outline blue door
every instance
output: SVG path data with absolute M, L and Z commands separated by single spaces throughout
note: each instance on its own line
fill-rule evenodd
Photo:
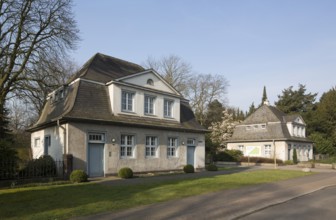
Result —
M 195 146 L 188 146 L 187 149 L 187 164 L 190 164 L 194 166 L 194 158 L 195 150 Z
M 89 143 L 89 176 L 91 177 L 95 177 L 104 176 L 104 144 L 100 143 Z

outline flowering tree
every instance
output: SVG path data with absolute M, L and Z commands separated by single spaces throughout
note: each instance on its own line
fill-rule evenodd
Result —
M 212 142 L 222 147 L 226 145 L 226 143 L 225 142 L 232 136 L 234 128 L 235 128 L 236 124 L 236 123 L 233 119 L 233 115 L 228 112 L 228 110 L 224 110 L 223 112 L 222 121 L 212 123 L 210 127 L 208 128 L 211 130 L 210 137 Z

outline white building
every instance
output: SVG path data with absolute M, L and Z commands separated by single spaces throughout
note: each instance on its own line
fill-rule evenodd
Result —
M 180 169 L 187 164 L 192 164 L 196 168 L 204 168 L 205 162 L 205 146 L 204 135 L 206 131 L 196 120 L 187 100 L 152 69 L 147 70 L 136 64 L 101 54 L 95 54 L 68 83 L 50 94 L 38 121 L 30 130 L 33 155 L 35 159 L 43 155 L 50 155 L 56 159 L 62 159 L 63 155 L 73 154 L 73 168 L 86 170 L 90 176 L 100 176 L 117 173 L 120 168 L 128 166 L 136 172 L 142 172 Z
M 275 107 L 265 104 L 259 108 L 245 120 L 241 124 L 237 125 L 231 138 L 227 143 L 228 149 L 234 149 L 241 150 L 245 156 L 274 158 L 275 157 L 284 161 L 293 159 L 293 152 L 295 148 L 297 152 L 297 157 L 299 161 L 308 161 L 309 159 L 313 159 L 313 142 L 306 137 L 306 125 L 303 119 L 300 115 L 287 115 Z

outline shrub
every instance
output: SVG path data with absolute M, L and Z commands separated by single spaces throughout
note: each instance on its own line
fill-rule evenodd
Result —
M 81 170 L 75 170 L 71 172 L 70 176 L 70 180 L 72 183 L 76 183 L 87 182 L 88 176 L 85 171 Z
M 293 160 L 294 164 L 297 164 L 298 162 L 297 156 L 297 152 L 295 148 L 294 147 L 293 156 Z
M 195 172 L 194 167 L 193 165 L 189 164 L 187 165 L 185 165 L 183 169 L 184 172 L 187 173 L 194 173 Z
M 32 160 L 27 163 L 26 167 L 21 170 L 20 172 L 20 176 L 36 177 L 40 177 L 55 176 L 57 173 L 56 164 L 52 157 L 48 155 L 44 155 L 37 159 Z
M 270 158 L 258 157 L 241 157 L 240 162 L 244 162 L 259 163 L 274 163 L 274 158 Z M 279 164 L 283 164 L 283 161 L 279 159 L 276 159 L 276 163 Z
M 132 169 L 128 167 L 123 167 L 125 168 L 121 168 L 118 173 L 118 175 L 121 179 L 122 178 L 126 179 L 131 178 L 133 177 L 133 173 Z
M 232 162 L 236 162 L 240 161 L 240 159 L 243 155 L 243 153 L 239 150 L 223 150 L 225 151 L 218 152 L 215 156 L 215 161 L 221 161 Z
M 218 171 L 218 169 L 216 165 L 212 164 L 208 165 L 205 167 L 207 171 Z
M 294 165 L 294 162 L 292 160 L 288 160 L 283 163 L 286 165 Z
M 18 161 L 17 152 L 12 146 L 11 148 L 11 143 L 5 140 L 1 139 L 0 142 L 0 179 L 3 179 L 10 178 L 16 175 L 18 168 Z

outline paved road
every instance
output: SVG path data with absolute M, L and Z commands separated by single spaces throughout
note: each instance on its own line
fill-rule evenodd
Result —
M 336 213 L 335 205 L 336 203 L 336 187 L 328 187 L 321 190 L 316 191 L 316 192 L 299 197 L 288 201 L 284 203 L 269 207 L 265 209 L 257 211 L 256 212 L 239 219 L 246 220 L 259 220 L 263 219 L 282 220 L 294 219 L 317 220 L 315 219 L 324 220 L 328 220 L 335 219 Z
M 320 173 L 305 177 L 288 180 L 275 183 L 256 185 L 232 190 L 228 190 L 176 200 L 144 206 L 138 207 L 120 212 L 112 213 L 105 213 L 92 216 L 77 218 L 82 220 L 101 219 L 105 220 L 114 219 L 176 219 L 238 219 L 249 214 L 254 213 L 258 210 L 264 209 L 273 205 L 280 204 L 293 199 L 322 189 L 336 184 L 336 172 L 329 170 L 328 172 Z

